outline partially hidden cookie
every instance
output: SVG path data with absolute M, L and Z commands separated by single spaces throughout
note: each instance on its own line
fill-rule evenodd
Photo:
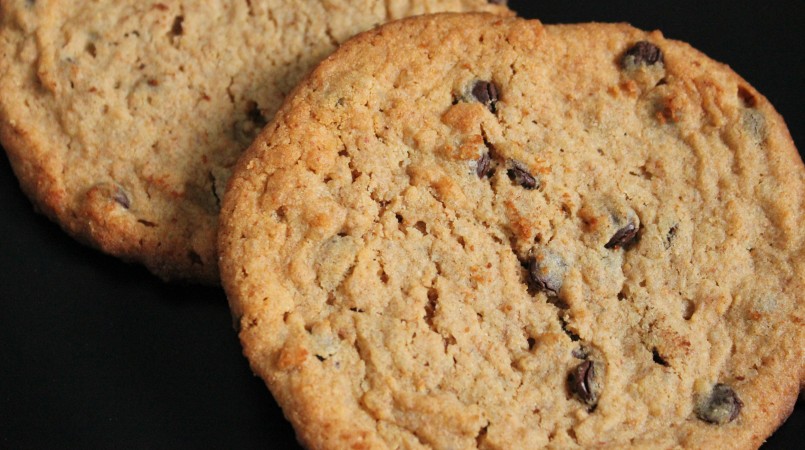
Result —
M 24 191 L 41 211 L 78 239 L 124 259 L 140 262 L 163 278 L 218 283 L 215 239 L 219 206 L 232 165 L 262 127 L 271 119 L 286 94 L 312 67 L 350 36 L 386 21 L 415 14 L 442 11 L 487 11 L 510 14 L 504 6 L 485 0 L 252 0 L 248 1 L 30 0 L 4 0 L 0 6 L 0 139 Z
M 239 336 L 254 371 L 264 379 L 305 446 L 312 448 L 563 448 L 757 448 L 792 411 L 803 377 L 805 170 L 782 119 L 764 97 L 731 70 L 681 42 L 622 24 L 543 25 L 537 21 L 468 14 L 419 17 L 386 25 L 347 42 L 304 81 L 238 163 L 224 202 L 220 235 L 222 279 L 239 326 Z

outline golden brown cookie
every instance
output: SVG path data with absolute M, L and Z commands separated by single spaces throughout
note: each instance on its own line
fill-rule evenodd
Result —
M 240 327 L 240 339 L 254 371 L 265 380 L 304 444 L 311 448 L 757 448 L 792 410 L 803 379 L 805 336 L 805 170 L 783 121 L 766 99 L 734 72 L 681 42 L 622 24 L 541 25 L 538 21 L 468 14 L 419 17 L 386 25 L 349 41 L 305 79 L 238 163 L 224 202 L 219 240 L 223 284 Z
M 484 0 L 334 0 L 166 1 L 4 0 L 0 6 L 0 139 L 24 190 L 40 211 L 59 223 L 70 235 L 123 259 L 141 262 L 160 277 L 215 283 L 218 279 L 215 239 L 219 206 L 232 165 L 245 147 L 277 110 L 283 98 L 311 67 L 353 34 L 388 20 L 426 12 L 479 10 L 509 13 L 506 8 Z

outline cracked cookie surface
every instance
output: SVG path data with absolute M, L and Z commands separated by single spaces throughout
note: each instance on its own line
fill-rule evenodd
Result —
M 141 262 L 160 277 L 217 283 L 218 273 L 215 240 L 220 203 L 231 169 L 239 155 L 278 109 L 285 95 L 311 68 L 350 36 L 386 21 L 422 13 L 444 11 L 488 11 L 508 14 L 507 8 L 482 0 L 332 0 L 166 1 L 4 0 L 1 5 L 0 66 L 0 138 L 23 189 L 39 209 L 73 236 L 120 258 Z
M 389 24 L 353 39 L 322 63 L 297 89 L 237 165 L 224 203 L 219 237 L 222 277 L 246 356 L 273 393 L 304 444 L 312 448 L 756 448 L 789 415 L 803 379 L 805 259 L 804 232 L 805 170 L 783 121 L 764 97 L 729 69 L 683 43 L 621 24 L 543 25 L 535 21 L 468 14 L 424 17 Z

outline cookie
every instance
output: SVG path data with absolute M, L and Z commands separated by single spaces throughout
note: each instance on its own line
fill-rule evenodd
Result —
M 2 3 L 0 42 L 0 138 L 22 187 L 39 211 L 60 224 L 71 236 L 121 258 L 142 263 L 162 278 L 218 283 L 215 239 L 220 202 L 233 164 L 255 135 L 270 120 L 288 91 L 318 62 L 350 36 L 385 21 L 425 12 L 482 10 L 508 14 L 506 7 L 486 0 L 402 0 L 316 1 L 312 0 L 190 1 L 85 1 L 9 0 Z
M 544 26 L 538 22 L 477 15 L 441 15 L 394 22 L 348 42 L 306 79 L 240 161 L 225 199 L 219 240 L 223 281 L 253 370 L 263 377 L 304 444 L 312 448 L 594 448 L 756 447 L 789 415 L 803 380 L 803 328 L 805 171 L 785 125 L 767 100 L 734 72 L 683 43 L 624 25 L 595 24 Z
M 219 235 L 222 277 L 245 353 L 255 373 L 263 378 L 306 447 L 320 448 L 757 448 L 790 414 L 803 380 L 805 297 L 805 170 L 784 122 L 767 100 L 741 77 L 686 44 L 622 24 L 543 25 L 538 21 L 473 14 L 444 14 L 396 21 L 350 40 L 303 81 L 237 164 L 223 205 Z

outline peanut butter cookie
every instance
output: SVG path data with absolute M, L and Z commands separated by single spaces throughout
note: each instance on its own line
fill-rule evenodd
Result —
M 262 127 L 271 119 L 286 94 L 311 68 L 350 36 L 391 19 L 437 11 L 491 11 L 508 15 L 506 7 L 486 0 L 253 0 L 244 1 L 190 0 L 141 1 L 137 0 L 4 0 L 0 6 L 0 138 L 23 189 L 39 210 L 78 239 L 121 258 L 142 263 L 161 278 L 218 283 L 217 256 L 215 238 L 219 206 L 232 165 Z
M 783 121 L 766 99 L 741 77 L 686 44 L 621 24 L 543 25 L 537 21 L 472 14 L 446 14 L 402 20 L 358 36 L 324 61 L 298 88 L 239 162 L 224 202 L 220 235 L 222 277 L 251 368 L 265 380 L 304 444 L 312 448 L 651 448 L 757 448 L 790 414 L 803 380 L 805 337 L 805 169 Z

